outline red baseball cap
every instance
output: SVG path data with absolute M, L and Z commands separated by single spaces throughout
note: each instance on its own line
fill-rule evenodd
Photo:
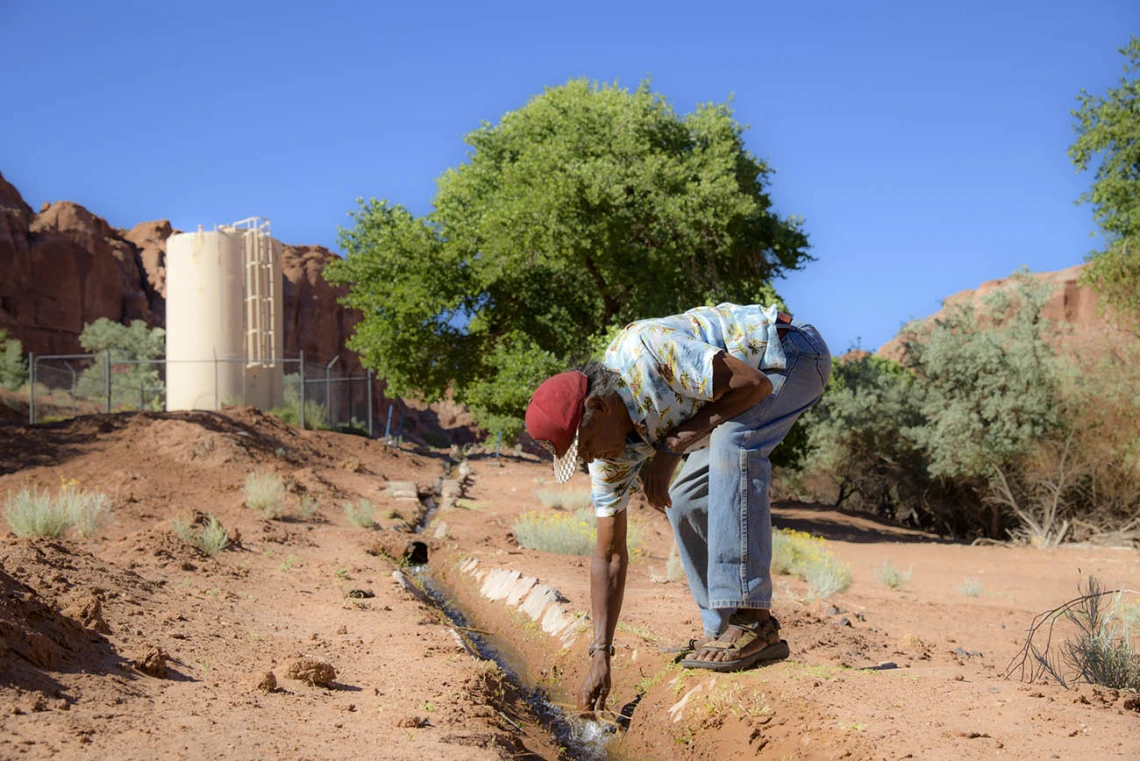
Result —
M 540 385 L 533 394 L 526 410 L 525 423 L 528 433 L 554 457 L 554 475 L 557 483 L 564 483 L 572 477 L 577 466 L 578 428 L 583 416 L 588 383 L 586 375 L 577 371 L 565 371 L 549 378 Z

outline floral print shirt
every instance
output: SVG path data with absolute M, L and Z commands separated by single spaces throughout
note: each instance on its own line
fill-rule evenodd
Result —
M 596 459 L 589 465 L 596 516 L 609 517 L 624 509 L 638 482 L 638 473 L 663 439 L 713 397 L 712 359 L 722 350 L 760 370 L 783 368 L 787 365 L 776 331 L 778 306 L 745 306 L 723 303 L 713 307 L 700 307 L 675 316 L 637 321 L 625 326 L 607 349 L 602 363 L 619 374 L 621 382 L 618 392 L 629 413 L 635 429 L 622 456 L 613 460 Z M 690 452 L 708 446 L 708 437 L 688 448 Z

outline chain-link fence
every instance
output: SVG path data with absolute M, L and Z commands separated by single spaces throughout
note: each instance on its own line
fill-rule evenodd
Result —
M 168 408 L 218 410 L 228 406 L 252 405 L 274 413 L 287 422 L 308 428 L 346 430 L 373 436 L 376 432 L 373 374 L 369 371 L 348 372 L 340 366 L 339 357 L 327 363 L 314 362 L 303 357 L 269 360 L 254 366 L 241 358 L 194 361 L 140 360 L 118 360 L 108 352 L 94 355 L 29 356 L 29 420 L 32 425 L 85 414 L 143 410 L 162 411 Z M 175 400 L 168 405 L 168 389 L 173 389 Z

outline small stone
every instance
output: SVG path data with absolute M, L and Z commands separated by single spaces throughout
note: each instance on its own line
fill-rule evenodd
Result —
M 899 668 L 896 663 L 892 661 L 884 661 L 880 662 L 876 668 L 879 670 L 891 670 Z
M 834 622 L 838 627 L 851 627 L 853 626 L 850 620 L 846 616 L 843 616 Z
M 55 703 L 55 709 L 63 711 L 70 711 L 70 702 L 64 698 L 59 698 Z
M 843 609 L 833 604 L 828 604 L 824 610 L 825 615 L 832 616 L 840 615 L 847 612 Z
M 274 692 L 278 686 L 275 674 L 271 671 L 267 671 L 259 677 L 254 677 L 254 689 L 269 693 Z
M 347 632 L 347 627 L 344 625 L 342 625 L 337 629 L 336 634 L 341 635 L 347 635 L 348 631 Z

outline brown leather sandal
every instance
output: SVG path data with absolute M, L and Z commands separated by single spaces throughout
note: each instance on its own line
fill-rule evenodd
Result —
M 734 613 L 729 619 L 728 628 L 735 628 L 743 633 L 734 643 L 726 643 L 716 640 L 704 644 L 698 649 L 719 650 L 725 652 L 730 658 L 718 661 L 695 660 L 688 657 L 680 661 L 682 667 L 703 669 L 719 672 L 734 672 L 744 670 L 760 664 L 781 660 L 788 657 L 790 650 L 787 642 L 779 637 L 780 625 L 774 616 L 761 623 L 753 621 Z M 765 646 L 746 656 L 737 655 L 758 640 L 765 642 Z

